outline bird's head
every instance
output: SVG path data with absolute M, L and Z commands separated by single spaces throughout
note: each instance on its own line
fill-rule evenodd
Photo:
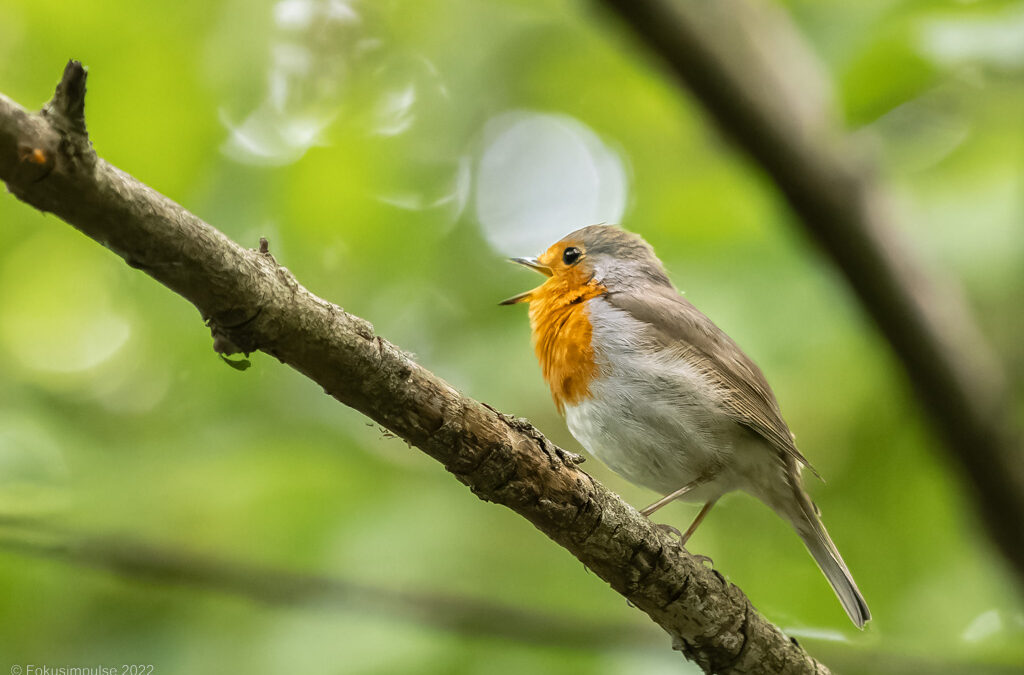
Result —
M 612 225 L 593 225 L 577 230 L 561 239 L 536 258 L 512 258 L 511 261 L 533 269 L 549 277 L 541 286 L 504 300 L 501 305 L 529 302 L 540 296 L 556 291 L 560 294 L 572 295 L 595 285 L 614 291 L 639 288 L 645 284 L 670 284 L 662 264 L 649 245 L 639 236 Z

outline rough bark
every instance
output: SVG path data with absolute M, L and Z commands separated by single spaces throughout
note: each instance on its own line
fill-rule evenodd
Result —
M 220 353 L 265 351 L 320 384 L 327 394 L 358 410 L 434 458 L 481 499 L 501 504 L 522 515 L 655 621 L 672 637 L 673 646 L 709 673 L 828 673 L 826 669 L 758 613 L 741 590 L 677 546 L 673 539 L 577 466 L 581 459 L 553 445 L 525 420 L 511 418 L 462 394 L 414 362 L 407 353 L 375 334 L 372 325 L 309 292 L 266 251 L 245 249 L 174 202 L 95 156 L 88 139 L 83 114 L 85 71 L 79 63 L 71 61 L 52 100 L 40 114 L 32 114 L 0 94 L 0 177 L 16 197 L 44 211 L 52 212 L 194 304 L 210 326 Z
M 772 179 L 798 217 L 795 221 L 838 267 L 883 335 L 887 338 L 933 425 L 945 441 L 946 456 L 953 460 L 989 533 L 1024 585 L 1024 462 L 1020 431 L 1013 426 L 1009 396 L 998 360 L 969 315 L 958 289 L 925 272 L 921 262 L 895 229 L 887 210 L 885 197 L 866 167 L 835 139 L 825 120 L 808 118 L 779 84 L 777 73 L 751 56 L 754 52 L 723 38 L 751 10 L 741 1 L 713 4 L 666 0 L 603 0 L 599 3 L 612 9 L 705 107 L 712 121 Z M 778 52 L 760 56 L 777 59 Z

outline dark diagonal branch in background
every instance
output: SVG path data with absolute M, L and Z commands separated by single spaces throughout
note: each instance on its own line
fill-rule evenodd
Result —
M 589 651 L 629 650 L 642 651 L 660 649 L 656 629 L 630 623 L 613 624 L 449 594 L 395 590 L 314 574 L 302 573 L 181 550 L 178 544 L 143 542 L 123 536 L 99 536 L 52 526 L 38 519 L 0 516 L 0 552 L 45 559 L 108 573 L 127 582 L 184 587 L 247 598 L 271 607 L 298 607 L 376 615 L 382 619 L 402 621 L 473 638 L 494 639 L 541 646 Z M 869 653 L 827 640 L 815 645 L 844 671 L 870 672 L 876 675 L 904 675 L 908 673 L 928 673 L 932 675 L 1019 675 L 1019 668 L 974 660 L 961 660 L 945 655 L 925 656 L 873 649 Z
M 666 534 L 577 466 L 580 459 L 554 446 L 526 421 L 511 418 L 459 393 L 374 332 L 371 324 L 310 293 L 268 253 L 245 249 L 175 203 L 94 155 L 80 113 L 86 73 L 79 63 L 70 62 L 53 101 L 39 114 L 32 114 L 0 95 L 0 177 L 18 198 L 42 210 L 52 212 L 194 304 L 212 329 L 217 350 L 223 353 L 265 351 L 320 384 L 329 395 L 363 413 L 434 458 L 483 500 L 499 503 L 522 515 L 655 621 L 672 637 L 673 646 L 710 673 L 825 673 L 829 672 L 754 609 L 742 591 L 683 551 Z
M 495 638 L 537 645 L 586 650 L 654 648 L 656 631 L 641 625 L 600 623 L 583 618 L 561 615 L 484 600 L 429 592 L 388 589 L 315 574 L 301 573 L 179 550 L 178 546 L 150 544 L 123 537 L 87 535 L 29 522 L 14 528 L 0 528 L 0 551 L 48 559 L 101 570 L 126 578 L 147 582 L 190 587 L 245 597 L 272 606 L 303 606 L 356 610 L 363 616 L 371 615 L 402 620 L 475 637 Z
M 768 77 L 768 68 L 721 38 L 750 10 L 741 2 L 720 4 L 665 0 L 601 0 L 628 24 L 644 44 L 688 87 L 722 131 L 768 173 L 800 219 L 796 221 L 835 263 L 891 345 L 957 467 L 992 538 L 1024 582 L 1024 456 L 1021 451 L 1019 431 L 1012 427 L 1008 394 L 996 358 L 976 328 L 958 293 L 925 274 L 923 266 L 892 226 L 880 188 L 844 149 L 828 142 L 827 129 L 811 127 L 794 101 Z M 710 30 L 717 12 L 722 30 Z M 769 59 L 782 58 L 783 53 L 761 54 Z

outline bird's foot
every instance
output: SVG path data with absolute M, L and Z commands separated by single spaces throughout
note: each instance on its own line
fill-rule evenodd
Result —
M 655 523 L 655 527 L 664 532 L 681 544 L 683 543 L 683 535 L 681 531 L 670 525 L 662 523 Z
M 691 553 L 684 547 L 688 538 L 683 535 L 678 529 L 670 525 L 656 522 L 655 527 L 664 532 L 672 539 L 674 544 L 688 555 L 696 560 L 699 564 L 703 564 L 707 563 L 709 566 L 713 566 L 713 561 L 710 557 L 698 554 Z
M 689 555 L 694 559 L 701 565 L 707 564 L 709 567 L 713 567 L 713 560 L 709 557 L 704 555 L 691 553 L 688 551 L 685 552 Z

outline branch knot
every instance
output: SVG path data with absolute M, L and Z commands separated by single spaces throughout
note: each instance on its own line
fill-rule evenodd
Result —
M 97 159 L 88 136 L 84 113 L 87 73 L 86 69 L 78 60 L 69 60 L 64 70 L 62 77 L 55 90 L 53 98 L 44 106 L 41 113 L 61 136 L 60 152 L 68 161 L 71 166 L 80 165 L 91 167 L 96 163 Z

